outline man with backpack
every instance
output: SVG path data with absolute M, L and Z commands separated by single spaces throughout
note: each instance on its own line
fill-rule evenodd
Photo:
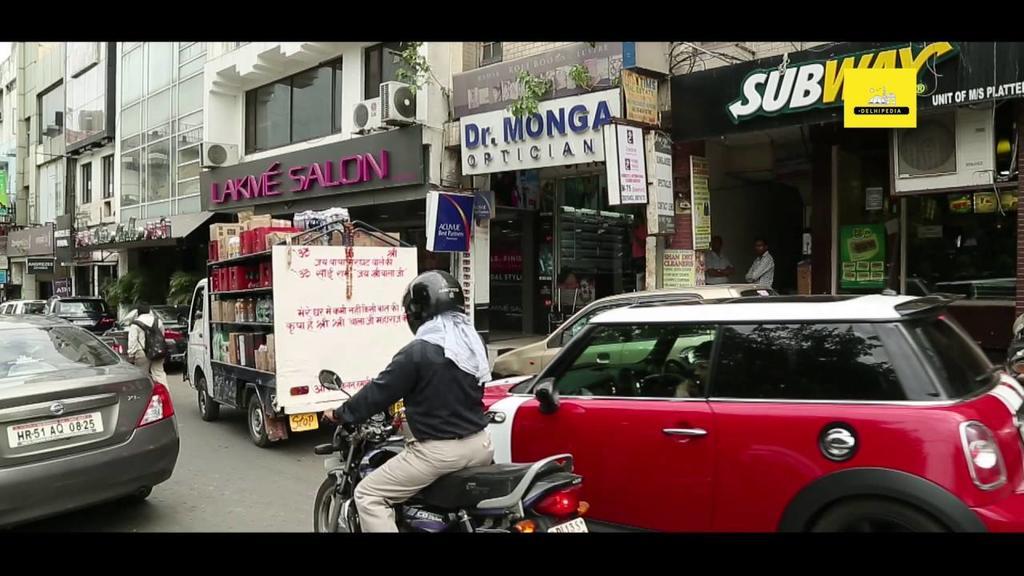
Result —
M 150 375 L 152 381 L 167 385 L 167 376 L 163 366 L 168 353 L 162 322 L 152 313 L 149 305 L 141 302 L 130 315 L 131 320 L 128 331 L 128 349 L 127 353 L 129 361 Z

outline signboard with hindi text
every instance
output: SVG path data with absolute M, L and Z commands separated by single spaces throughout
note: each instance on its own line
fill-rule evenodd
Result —
M 318 375 L 322 369 L 332 370 L 341 377 L 344 391 L 354 394 L 386 367 L 396 353 L 414 337 L 406 321 L 402 300 L 409 283 L 417 274 L 417 249 L 404 247 L 274 246 L 273 251 L 274 317 L 276 360 L 277 402 L 289 414 L 321 411 L 345 401 L 345 393 L 325 389 L 319 384 Z M 290 388 L 308 385 L 309 393 L 292 397 Z

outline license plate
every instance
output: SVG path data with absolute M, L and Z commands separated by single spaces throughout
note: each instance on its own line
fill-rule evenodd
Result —
M 94 324 L 94 322 L 90 320 L 78 320 L 74 322 L 76 325 L 85 326 L 90 326 Z
M 16 448 L 30 445 L 95 434 L 103 432 L 102 418 L 100 411 L 91 413 L 65 417 L 49 420 L 15 425 L 8 427 L 7 431 L 10 448 Z
M 290 429 L 294 432 L 300 432 L 318 429 L 319 425 L 319 417 L 317 413 L 307 413 L 303 414 L 294 414 L 289 416 Z
M 571 521 L 558 525 L 552 527 L 548 529 L 548 532 L 553 533 L 587 533 L 588 529 L 585 520 L 582 518 L 578 518 Z

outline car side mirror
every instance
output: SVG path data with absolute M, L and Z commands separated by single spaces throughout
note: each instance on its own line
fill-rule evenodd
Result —
M 557 391 L 555 389 L 553 378 L 546 378 L 538 383 L 534 392 L 534 397 L 538 400 L 541 413 L 546 414 L 551 414 L 557 411 L 559 407 L 559 400 Z

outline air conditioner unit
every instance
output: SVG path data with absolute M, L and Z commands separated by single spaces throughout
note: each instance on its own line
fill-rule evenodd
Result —
M 207 142 L 201 142 L 201 163 L 202 167 L 211 168 L 237 164 L 239 160 L 238 146 L 231 144 L 222 144 Z
M 995 159 L 995 146 L 992 108 L 977 109 L 959 108 L 940 113 L 919 116 L 917 128 L 896 130 L 893 135 L 894 141 L 895 192 L 905 192 L 985 185 L 990 185 L 994 182 Z
M 380 84 L 381 118 L 383 124 L 394 126 L 404 126 L 416 123 L 416 96 L 411 86 L 404 83 L 391 81 Z
M 354 107 L 353 112 L 354 133 L 359 134 L 365 134 L 381 128 L 381 100 L 379 97 L 357 103 Z

